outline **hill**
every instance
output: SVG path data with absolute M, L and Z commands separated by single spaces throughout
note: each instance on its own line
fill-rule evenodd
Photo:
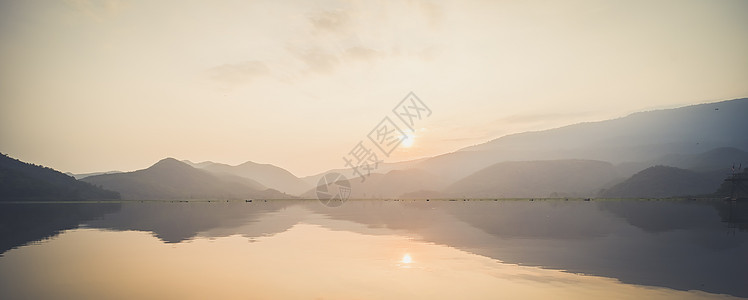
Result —
M 454 197 L 485 198 L 558 197 L 585 197 L 597 194 L 600 188 L 619 178 L 613 165 L 606 162 L 587 160 L 551 160 L 541 161 L 502 162 L 490 166 L 462 179 L 447 187 L 443 192 Z
M 120 171 L 107 171 L 105 172 L 100 172 L 84 173 L 76 174 L 68 172 L 64 173 L 67 175 L 74 177 L 74 178 L 79 180 L 84 178 L 97 175 L 110 174 L 123 173 Z
M 413 160 L 397 162 L 387 162 L 379 163 L 376 169 L 370 171 L 373 174 L 385 174 L 395 170 L 402 170 L 413 169 L 415 165 L 429 158 L 422 158 Z M 350 168 L 341 168 L 337 169 L 332 169 L 324 172 L 300 178 L 305 181 L 308 185 L 315 186 L 320 179 L 328 173 L 332 173 L 332 172 L 344 174 L 346 175 L 352 172 Z
M 362 182 L 360 177 L 348 178 L 351 188 L 350 198 L 355 199 L 368 199 L 397 198 L 402 197 L 404 194 L 424 190 L 430 190 L 440 188 L 447 184 L 438 177 L 422 170 L 413 169 L 407 170 L 394 170 L 385 174 L 373 173 Z M 305 198 L 316 198 L 316 189 L 312 189 L 301 195 Z
M 661 165 L 675 167 L 700 172 L 718 171 L 719 170 L 729 172 L 732 165 L 736 166 L 741 165 L 748 166 L 748 153 L 739 149 L 731 147 L 722 147 L 696 154 L 668 154 L 654 160 L 638 162 L 630 162 L 619 164 L 617 168 L 619 172 L 627 177 L 652 166 Z
M 218 175 L 194 168 L 187 164 L 172 158 L 167 158 L 158 162 L 149 168 L 132 172 L 91 176 L 82 180 L 122 193 L 123 199 L 134 200 L 188 199 L 234 199 L 257 198 L 287 198 L 288 196 L 278 191 L 266 188 L 260 184 L 251 180 L 226 174 Z
M 732 164 L 736 167 L 740 164 L 748 167 L 748 153 L 739 149 L 730 147 L 721 147 L 703 153 L 695 154 L 676 154 L 666 155 L 657 161 L 657 165 L 666 165 L 700 172 L 715 171 L 720 170 L 726 172 L 730 171 Z
M 607 198 L 659 198 L 685 196 L 691 196 L 708 195 L 712 194 L 719 188 L 725 177 L 725 172 L 721 171 L 705 172 L 699 172 L 666 166 L 654 166 L 637 173 L 626 180 L 602 192 L 600 195 Z
M 485 143 L 464 148 L 458 151 L 437 156 L 424 160 L 412 166 L 444 177 L 448 180 L 458 180 L 492 164 L 505 161 L 522 161 L 568 159 L 581 159 L 607 161 L 616 164 L 626 162 L 650 162 L 666 155 L 675 153 L 687 155 L 701 153 L 717 148 L 731 147 L 737 149 L 748 149 L 748 136 L 743 132 L 748 126 L 748 98 L 739 99 L 677 108 L 636 113 L 617 119 L 576 124 L 554 129 L 514 134 L 501 137 Z
M 295 195 L 300 194 L 310 189 L 312 185 L 308 184 L 285 169 L 269 164 L 260 164 L 249 161 L 236 166 L 232 166 L 225 164 L 211 162 L 193 163 L 184 161 L 194 167 L 200 169 L 216 174 L 229 174 L 249 179 L 257 182 L 269 188 Z
M 106 190 L 85 182 L 79 181 L 72 177 L 47 167 L 26 163 L 10 157 L 4 154 L 0 154 L 0 201 L 37 200 L 104 200 L 119 199 L 120 195 L 115 192 Z

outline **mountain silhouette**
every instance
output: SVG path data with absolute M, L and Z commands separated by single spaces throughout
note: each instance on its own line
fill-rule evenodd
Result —
M 257 182 L 228 174 L 218 175 L 194 168 L 173 158 L 166 158 L 146 169 L 125 173 L 109 174 L 86 177 L 83 181 L 102 186 L 121 193 L 124 199 L 132 200 L 187 199 L 234 199 L 257 198 L 288 198 L 285 194 L 275 190 L 266 188 Z
M 440 197 L 584 197 L 596 195 L 613 195 L 628 196 L 626 180 L 638 181 L 647 174 L 660 183 L 669 180 L 676 187 L 675 179 L 694 180 L 679 173 L 656 172 L 667 178 L 660 178 L 648 172 L 632 177 L 652 166 L 661 165 L 693 171 L 710 184 L 696 184 L 705 188 L 724 174 L 705 180 L 706 173 L 726 170 L 734 163 L 748 163 L 748 137 L 741 130 L 748 127 L 748 98 L 676 108 L 643 112 L 612 120 L 576 124 L 553 129 L 508 135 L 488 142 L 437 156 L 407 161 L 380 164 L 365 181 L 360 183 L 348 168 L 331 170 L 348 176 L 352 185 L 351 198 Z M 198 163 L 165 159 L 147 169 L 128 173 L 93 175 L 82 180 L 120 192 L 125 199 L 187 199 L 210 198 L 285 197 L 284 193 L 314 198 L 317 181 L 327 172 L 299 178 L 282 168 L 273 165 L 248 162 L 235 166 L 207 161 Z M 690 195 L 691 189 L 687 193 L 672 190 L 662 193 L 651 191 L 647 195 Z
M 659 164 L 697 171 L 712 171 L 721 170 L 726 172 L 730 171 L 732 164 L 736 165 L 740 164 L 748 166 L 748 153 L 739 149 L 731 147 L 721 147 L 703 153 L 695 154 L 673 154 L 667 155 L 656 162 Z
M 699 172 L 667 166 L 653 166 L 642 171 L 632 176 L 626 180 L 602 192 L 601 196 L 608 198 L 659 198 L 685 196 L 692 196 L 709 195 L 714 193 L 719 188 L 725 177 L 725 172 L 720 171 L 704 172 Z
M 446 184 L 440 177 L 422 170 L 414 169 L 406 170 L 394 170 L 384 174 L 374 173 L 367 176 L 362 180 L 360 176 L 353 177 L 349 172 L 342 174 L 347 177 L 351 188 L 350 198 L 363 199 L 399 198 L 410 192 L 425 190 L 430 190 L 439 189 Z M 306 198 L 316 198 L 316 188 L 301 195 Z
M 123 173 L 120 171 L 106 171 L 104 172 L 100 172 L 84 173 L 76 174 L 68 172 L 64 173 L 67 175 L 74 177 L 74 178 L 79 180 L 88 177 L 98 175 L 108 174 Z
M 726 172 L 730 170 L 733 165 L 737 166 L 742 165 L 748 166 L 748 152 L 732 147 L 721 147 L 706 152 L 695 154 L 671 154 L 665 155 L 655 160 L 638 162 L 628 162 L 617 165 L 618 172 L 627 177 L 652 166 L 661 165 L 675 167 L 700 172 L 705 172 L 721 170 Z
M 401 170 L 414 169 L 417 164 L 428 159 L 429 158 L 422 158 L 418 159 L 398 162 L 383 162 L 379 163 L 376 169 L 370 170 L 370 174 L 385 174 L 391 171 L 396 170 Z M 312 186 L 316 186 L 318 182 L 325 174 L 333 172 L 343 174 L 347 176 L 352 173 L 351 168 L 340 168 L 336 169 L 333 169 L 320 173 L 300 178 L 305 181 L 308 185 Z
M 115 192 L 106 190 L 85 182 L 79 181 L 72 177 L 47 167 L 26 163 L 0 153 L 0 201 L 37 200 L 102 200 L 119 199 L 120 195 Z
M 619 178 L 613 165 L 607 162 L 587 160 L 550 160 L 542 161 L 503 162 L 490 166 L 460 180 L 449 186 L 444 190 L 444 194 L 456 197 L 491 198 L 491 197 L 508 198 L 537 197 L 585 197 L 596 195 L 601 187 Z
M 581 123 L 548 130 L 521 133 L 504 136 L 485 143 L 464 148 L 458 151 L 429 158 L 411 166 L 454 181 L 461 179 L 481 169 L 499 162 L 568 159 L 581 159 L 607 161 L 616 164 L 626 162 L 648 162 L 670 154 L 696 154 L 719 148 L 731 147 L 745 151 L 748 147 L 748 136 L 744 132 L 748 125 L 748 98 L 676 108 L 635 113 L 625 117 L 611 120 Z
M 249 161 L 239 165 L 235 166 L 220 163 L 208 162 L 195 163 L 184 161 L 194 167 L 216 174 L 229 174 L 249 179 L 257 182 L 267 187 L 291 194 L 297 195 L 309 190 L 312 186 L 297 177 L 285 169 L 269 164 L 260 164 Z

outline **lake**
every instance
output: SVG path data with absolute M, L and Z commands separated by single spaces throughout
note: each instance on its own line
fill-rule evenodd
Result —
M 498 298 L 547 299 L 700 299 L 748 297 L 748 203 L 698 200 L 481 200 L 461 201 L 433 200 L 351 200 L 338 207 L 327 207 L 314 200 L 276 200 L 245 202 L 192 202 L 0 204 L 0 299 L 494 299 Z

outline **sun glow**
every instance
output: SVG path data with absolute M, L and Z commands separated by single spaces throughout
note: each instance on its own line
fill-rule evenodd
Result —
M 412 261 L 412 259 L 410 255 L 406 253 L 401 260 L 401 263 L 408 264 L 410 264 Z
M 407 148 L 411 148 L 409 147 L 413 146 L 415 135 L 412 133 L 407 133 L 403 136 L 401 146 Z

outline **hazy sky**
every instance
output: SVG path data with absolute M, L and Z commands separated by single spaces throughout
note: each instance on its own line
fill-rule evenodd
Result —
M 387 161 L 396 161 L 448 152 L 514 132 L 544 129 L 572 123 L 619 117 L 635 111 L 744 97 L 748 96 L 748 1 L 325 1 L 38 1 L 0 1 L 0 151 L 22 160 L 76 173 L 144 168 L 164 157 L 235 164 L 249 160 L 281 166 L 300 176 L 343 167 L 342 157 L 370 132 L 408 92 L 414 92 L 433 110 L 432 115 L 420 123 L 411 148 L 400 147 Z

